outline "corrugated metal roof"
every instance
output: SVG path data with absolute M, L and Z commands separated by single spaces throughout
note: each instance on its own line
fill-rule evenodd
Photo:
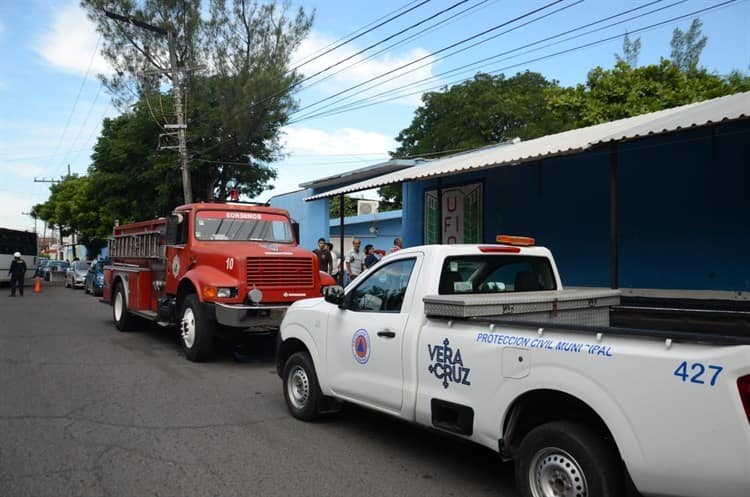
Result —
M 512 165 L 548 157 L 576 153 L 604 143 L 628 140 L 641 137 L 750 117 L 750 92 L 745 92 L 601 124 L 550 135 L 510 145 L 504 144 L 457 155 L 449 156 L 410 168 L 346 186 L 306 198 L 307 201 L 376 188 L 387 185 L 428 178 L 445 176 L 490 167 Z

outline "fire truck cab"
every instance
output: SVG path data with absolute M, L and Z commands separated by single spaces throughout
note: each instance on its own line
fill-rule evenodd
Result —
M 109 247 L 112 263 L 105 267 L 103 301 L 112 305 L 115 325 L 121 332 L 132 329 L 138 316 L 165 326 L 178 326 L 185 356 L 192 361 L 206 360 L 212 357 L 217 330 L 263 332 L 276 331 L 287 308 L 298 299 L 320 296 L 322 286 L 336 284 L 332 277 L 320 271 L 316 254 L 297 246 L 297 230 L 286 211 L 261 205 L 220 203 L 194 203 L 177 207 L 169 217 L 115 226 Z

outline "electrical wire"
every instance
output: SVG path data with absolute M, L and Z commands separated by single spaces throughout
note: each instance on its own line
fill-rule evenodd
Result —
M 629 35 L 650 30 L 668 24 L 672 24 L 689 17 L 699 14 L 719 9 L 741 0 L 727 0 L 727 1 L 675 17 L 621 34 L 608 37 L 540 57 L 528 60 L 486 72 L 486 74 L 496 74 L 514 68 L 538 62 L 569 53 L 605 43 Z M 292 125 L 304 121 L 316 118 L 326 117 L 364 108 L 383 103 L 436 90 L 466 81 L 469 78 L 461 78 L 447 83 L 443 82 L 438 85 L 412 92 L 356 106 L 350 104 L 340 108 L 304 116 L 290 121 L 288 125 Z M 552 45 L 546 45 L 510 58 L 513 58 L 546 48 Z M 369 99 L 363 99 L 359 102 L 364 102 Z
M 324 52 L 292 68 L 287 74 L 292 73 L 313 61 L 330 53 L 344 45 L 349 43 L 369 33 L 418 8 L 428 3 L 433 0 L 423 0 L 415 6 L 409 8 L 403 12 L 397 14 L 379 23 L 373 27 L 366 30 L 337 44 L 333 47 L 324 51 Z
M 376 94 L 365 97 L 350 103 L 348 105 L 370 101 L 374 98 L 391 94 L 401 90 L 434 80 L 438 80 L 444 76 L 455 73 L 467 68 L 479 66 L 491 60 L 495 60 L 505 55 L 572 33 L 633 12 L 651 6 L 665 0 L 655 0 L 649 3 L 630 9 L 621 12 L 545 38 L 468 64 L 395 88 L 388 89 Z M 673 3 L 596 29 L 567 38 L 558 42 L 562 43 L 633 20 L 667 9 L 687 1 L 688 0 L 680 0 Z M 317 113 L 329 107 L 346 101 L 353 97 L 348 96 L 326 105 L 314 112 Z M 377 86 L 387 83 L 404 76 L 401 74 L 380 82 Z M 553 44 L 549 44 L 523 53 L 518 56 L 540 50 Z M 413 69 L 413 71 L 431 65 L 434 61 L 430 61 Z M 329 111 L 345 109 L 345 105 Z M 308 116 L 302 116 L 293 122 L 305 119 Z M 377 87 L 372 86 L 362 91 L 367 91 Z M 531 20 L 522 25 L 526 25 L 536 20 Z M 514 57 L 509 57 L 501 60 L 506 60 Z
M 54 155 L 56 155 L 59 150 L 63 140 L 66 134 L 80 97 L 86 82 L 94 61 L 102 35 L 100 34 L 98 38 L 94 49 L 91 55 L 88 66 L 77 95 L 70 113 L 68 117 L 59 141 L 55 149 Z M 66 165 L 63 162 L 62 166 L 58 170 Z
M 470 11 L 481 8 L 485 8 L 499 1 L 500 0 L 481 0 L 480 2 L 467 8 L 415 33 L 404 39 L 382 48 L 376 52 L 356 61 L 313 82 L 310 83 L 297 90 L 301 92 L 309 89 L 347 70 L 357 66 L 382 54 L 388 51 L 403 45 L 411 41 L 419 39 L 429 33 L 441 28 L 449 25 L 470 14 Z
M 553 1 L 541 7 L 532 10 L 502 23 L 496 25 L 488 29 L 435 51 L 386 72 L 324 98 L 301 108 L 296 112 L 300 112 L 314 106 L 331 99 L 350 92 L 374 81 L 376 81 L 390 74 L 392 74 L 412 65 L 478 38 L 508 25 L 537 13 L 566 0 L 553 0 Z

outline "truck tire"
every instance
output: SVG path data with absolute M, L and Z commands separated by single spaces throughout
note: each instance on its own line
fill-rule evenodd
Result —
M 294 417 L 306 421 L 311 421 L 317 418 L 320 413 L 319 407 L 323 397 L 318 382 L 312 360 L 307 352 L 297 352 L 290 356 L 286 362 L 282 373 L 284 397 L 289 410 Z
M 119 331 L 131 331 L 133 327 L 135 317 L 128 312 L 127 305 L 127 299 L 123 285 L 118 282 L 115 287 L 112 300 L 113 318 L 116 326 Z
M 533 429 L 523 439 L 516 459 L 515 476 L 517 489 L 522 497 L 622 497 L 625 493 L 625 482 L 623 474 L 623 466 L 613 445 L 591 430 L 577 423 L 564 421 L 545 423 Z
M 206 361 L 213 357 L 214 349 L 214 322 L 206 314 L 195 294 L 191 294 L 186 296 L 181 307 L 179 327 L 180 333 L 180 339 L 185 356 L 190 360 L 196 362 Z

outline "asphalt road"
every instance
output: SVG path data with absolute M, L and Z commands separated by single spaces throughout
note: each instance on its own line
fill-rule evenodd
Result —
M 64 289 L 61 283 L 45 283 L 39 295 L 27 288 L 25 297 L 8 298 L 8 287 L 0 289 L 0 497 L 156 496 L 195 497 L 220 496 L 485 496 L 515 497 L 511 465 L 501 464 L 491 451 L 352 406 L 320 423 L 302 423 L 287 413 L 273 359 L 273 339 L 259 336 L 237 348 L 225 347 L 213 363 L 189 363 L 182 355 L 175 332 L 144 324 L 139 332 L 119 333 L 111 322 L 111 308 L 80 290 Z

